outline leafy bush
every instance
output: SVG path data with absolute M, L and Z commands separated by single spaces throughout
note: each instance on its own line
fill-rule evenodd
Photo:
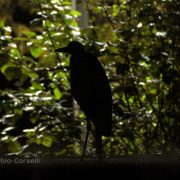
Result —
M 19 11 L 26 12 L 29 18 L 17 17 L 13 19 L 11 9 L 5 14 L 1 13 L 0 26 L 0 118 L 0 154 L 16 154 L 26 156 L 55 156 L 80 155 L 86 126 L 84 114 L 75 107 L 74 102 L 71 96 L 68 79 L 69 75 L 68 68 L 69 61 L 67 56 L 55 53 L 54 49 L 61 46 L 65 46 L 72 40 L 78 40 L 86 44 L 88 49 L 97 55 L 105 68 L 111 84 L 113 97 L 113 132 L 112 137 L 103 139 L 106 153 L 113 156 L 125 154 L 146 153 L 156 153 L 179 152 L 180 142 L 180 123 L 178 119 L 179 91 L 179 74 L 178 70 L 179 40 L 179 2 L 175 0 L 137 1 L 120 0 L 108 1 L 101 0 L 93 1 L 87 1 L 87 10 L 89 14 L 89 27 L 82 29 L 78 27 L 78 19 L 81 13 L 72 9 L 69 0 L 57 1 L 35 0 L 23 11 L 23 1 L 19 1 L 17 5 Z M 94 153 L 91 136 L 88 150 Z M 0 5 L 3 7 L 3 0 Z

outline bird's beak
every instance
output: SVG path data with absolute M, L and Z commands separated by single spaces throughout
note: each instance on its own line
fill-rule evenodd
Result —
M 54 51 L 59 52 L 69 53 L 69 51 L 68 47 L 63 47 L 65 48 L 59 48 Z

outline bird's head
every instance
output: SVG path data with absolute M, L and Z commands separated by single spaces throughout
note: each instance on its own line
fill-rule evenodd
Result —
M 68 53 L 72 55 L 77 55 L 82 53 L 86 51 L 85 50 L 84 46 L 80 43 L 76 41 L 73 41 L 69 43 L 67 47 L 59 48 L 55 50 L 57 52 L 61 52 Z

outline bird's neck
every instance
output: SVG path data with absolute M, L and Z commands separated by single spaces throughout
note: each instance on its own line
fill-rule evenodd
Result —
M 74 53 L 73 55 L 72 53 L 71 59 L 76 59 L 78 61 L 84 61 L 88 58 L 87 57 L 86 53 Z

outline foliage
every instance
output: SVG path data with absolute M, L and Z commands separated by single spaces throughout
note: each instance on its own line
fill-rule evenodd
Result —
M 9 8 L 14 6 L 9 3 L 6 13 L 1 13 L 0 26 L 0 129 L 0 154 L 10 154 L 42 156 L 66 155 L 80 155 L 84 138 L 85 126 L 85 118 L 82 112 L 75 110 L 68 81 L 68 57 L 54 52 L 55 48 L 64 46 L 73 39 L 78 40 L 88 45 L 89 49 L 97 55 L 105 68 L 111 83 L 113 99 L 113 133 L 111 138 L 103 138 L 106 153 L 113 156 L 125 154 L 146 153 L 156 153 L 179 152 L 180 144 L 180 123 L 178 119 L 179 93 L 179 74 L 178 69 L 179 41 L 179 9 L 180 3 L 176 0 L 156 0 L 152 1 L 114 0 L 110 1 L 98 0 L 86 0 L 90 26 L 85 29 L 78 28 L 78 18 L 81 14 L 71 8 L 70 0 L 33 0 L 26 11 L 26 19 L 11 16 L 14 12 Z M 18 9 L 23 11 L 24 1 L 17 1 Z M 91 144 L 88 151 L 94 151 Z M 2 0 L 0 6 L 4 8 Z

